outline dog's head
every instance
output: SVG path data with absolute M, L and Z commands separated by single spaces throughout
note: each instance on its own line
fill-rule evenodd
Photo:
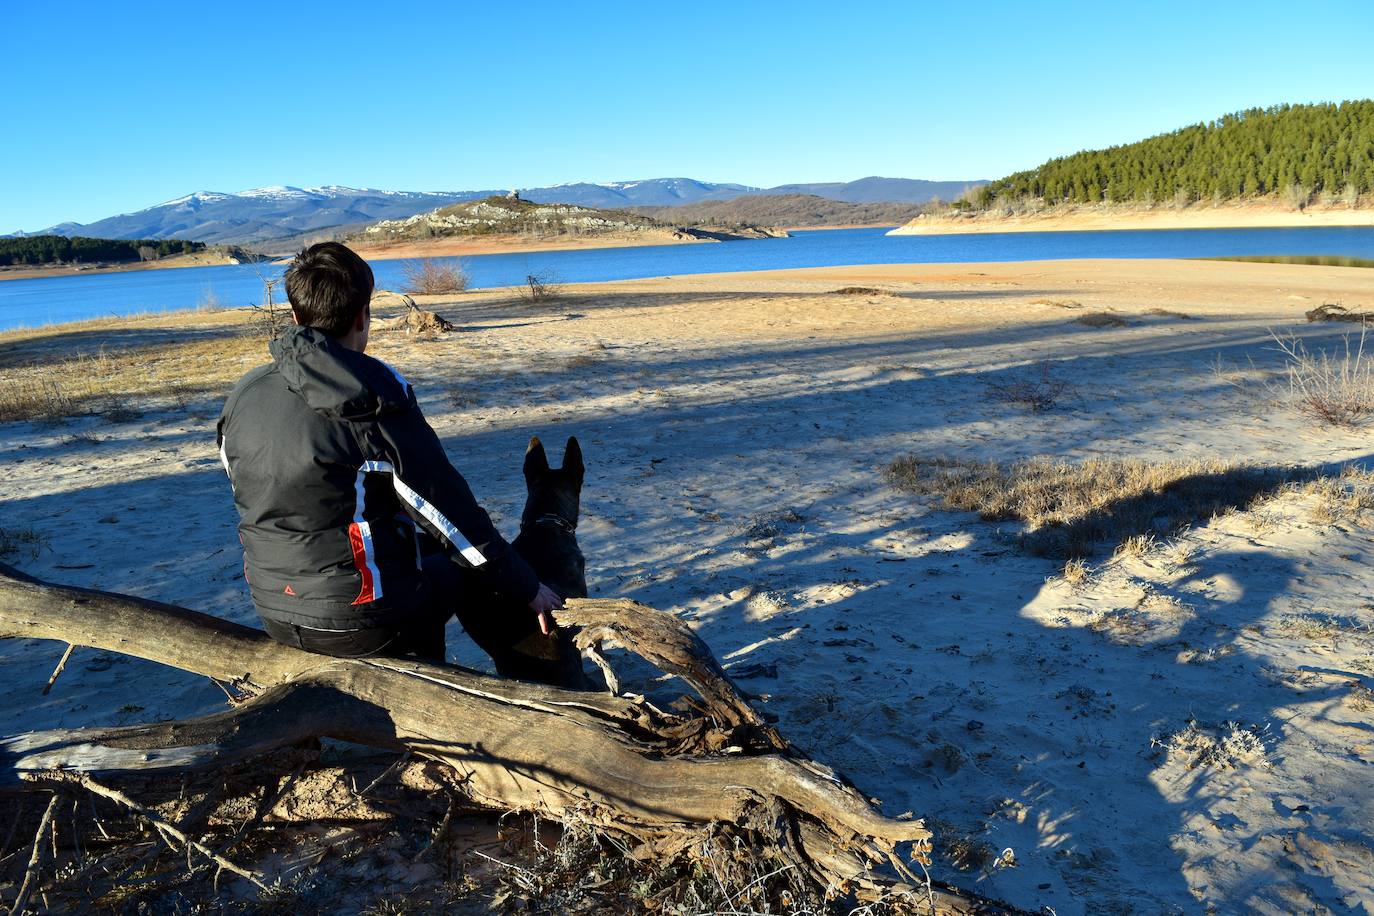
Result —
M 585 597 L 587 593 L 583 558 L 574 535 L 580 512 L 580 496 L 585 473 L 580 445 L 575 437 L 568 438 L 561 468 L 551 468 L 543 445 L 537 437 L 532 437 L 524 459 L 524 474 L 527 486 L 527 500 L 522 514 L 521 533 L 516 545 L 544 582 L 564 597 Z
M 580 509 L 580 495 L 585 474 L 581 449 L 576 437 L 570 437 L 565 447 L 562 467 L 555 469 L 550 467 L 543 443 L 536 437 L 532 437 L 525 456 L 523 469 L 527 487 L 527 500 L 522 516 L 522 523 L 528 523 L 543 517 L 551 517 L 564 523 L 570 528 L 575 528 L 578 522 Z

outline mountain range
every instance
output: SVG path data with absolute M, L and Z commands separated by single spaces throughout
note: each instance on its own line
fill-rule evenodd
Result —
M 336 186 L 304 188 L 277 186 L 234 193 L 199 191 L 132 213 L 113 216 L 85 224 L 67 222 L 36 232 L 15 232 L 15 236 L 47 234 L 117 239 L 174 237 L 214 244 L 250 244 L 329 229 L 353 230 L 381 220 L 400 219 L 455 203 L 505 194 L 505 189 L 423 192 L 358 189 Z M 564 203 L 603 209 L 638 207 L 668 207 L 754 195 L 808 194 L 849 203 L 889 202 L 921 204 L 937 196 L 949 200 L 982 181 L 939 182 L 910 179 L 870 177 L 851 182 L 793 184 L 764 189 L 738 184 L 705 182 L 687 178 L 665 178 L 605 183 L 578 182 L 548 187 L 519 189 L 521 198 L 541 203 Z

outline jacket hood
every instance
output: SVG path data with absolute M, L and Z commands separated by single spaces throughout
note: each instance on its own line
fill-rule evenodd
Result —
M 315 328 L 294 326 L 285 330 L 279 339 L 269 344 L 269 350 L 288 388 L 302 397 L 313 410 L 332 419 L 365 420 L 407 409 L 413 404 L 413 392 L 390 367 L 378 360 L 347 348 Z

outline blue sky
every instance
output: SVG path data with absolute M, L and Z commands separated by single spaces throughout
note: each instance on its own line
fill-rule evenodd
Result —
M 144 4 L 0 0 L 0 49 L 9 91 L 0 129 L 0 232 L 95 219 L 148 206 L 196 190 L 236 191 L 267 185 L 343 185 L 413 190 L 451 190 L 674 176 L 766 186 L 795 181 L 841 181 L 872 175 L 950 180 L 993 178 L 1075 150 L 1126 142 L 1251 106 L 1367 97 L 1374 93 L 1374 55 L 1368 51 L 1374 8 L 1370 2 L 933 3 L 907 2 L 480 3 Z

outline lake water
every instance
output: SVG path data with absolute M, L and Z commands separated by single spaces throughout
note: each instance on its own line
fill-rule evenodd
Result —
M 515 285 L 533 273 L 564 284 L 690 274 L 866 264 L 1007 261 L 1089 258 L 1178 258 L 1250 255 L 1338 255 L 1374 258 L 1374 227 L 1333 228 L 1047 232 L 888 237 L 885 228 L 801 231 L 788 238 L 730 242 L 468 256 L 461 259 L 474 288 Z M 0 330 L 137 312 L 195 308 L 210 295 L 227 307 L 261 303 L 264 276 L 280 276 L 282 266 L 254 265 L 155 270 L 0 281 Z M 374 261 L 377 287 L 396 290 L 404 286 L 401 261 Z

